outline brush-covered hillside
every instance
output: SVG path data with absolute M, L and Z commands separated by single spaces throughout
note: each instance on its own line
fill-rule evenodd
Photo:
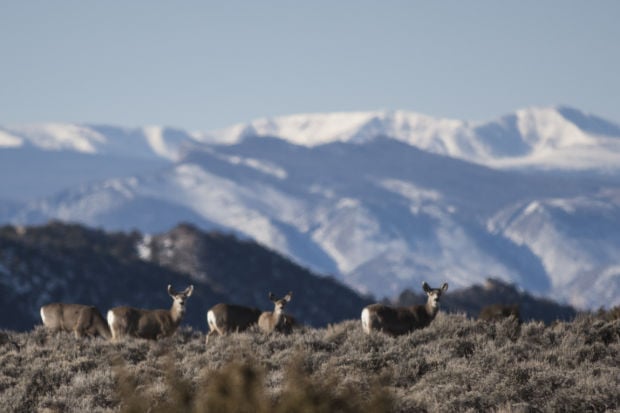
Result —
M 620 407 L 620 321 L 616 314 L 583 315 L 571 322 L 558 322 L 548 326 L 540 322 L 518 323 L 512 318 L 497 322 L 474 321 L 463 316 L 440 313 L 429 327 L 395 339 L 381 334 L 365 336 L 358 321 L 348 321 L 320 329 L 305 328 L 288 335 L 266 335 L 255 330 L 210 339 L 206 346 L 203 332 L 183 328 L 172 337 L 158 342 L 132 339 L 114 343 L 99 338 L 78 340 L 68 333 L 48 334 L 41 326 L 27 333 L 0 332 L 0 405 L 5 412 L 171 412 L 369 412 L 537 412 L 546 411 L 591 412 L 617 411 Z

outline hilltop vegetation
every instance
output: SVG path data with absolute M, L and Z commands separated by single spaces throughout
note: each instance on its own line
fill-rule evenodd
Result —
M 13 412 L 56 411 L 127 412 L 131 411 L 258 412 L 341 412 L 496 411 L 514 412 L 559 411 L 606 411 L 620 408 L 620 358 L 620 320 L 610 312 L 596 315 L 581 315 L 571 322 L 559 322 L 548 325 L 538 322 L 517 323 L 513 318 L 490 324 L 458 315 L 441 313 L 429 327 L 395 339 L 382 335 L 364 336 L 357 320 L 347 321 L 321 329 L 305 328 L 288 335 L 265 335 L 255 330 L 210 340 L 206 347 L 203 332 L 186 328 L 180 330 L 171 338 L 158 342 L 131 339 L 120 343 L 112 343 L 99 339 L 76 340 L 69 334 L 49 335 L 40 326 L 27 333 L 4 332 L 0 347 L 0 406 Z

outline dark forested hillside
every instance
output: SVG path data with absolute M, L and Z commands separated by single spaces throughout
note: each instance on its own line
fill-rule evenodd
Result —
M 189 299 L 184 323 L 201 330 L 206 330 L 205 314 L 207 309 L 219 302 L 232 302 L 270 310 L 272 306 L 267 293 L 272 290 L 276 295 L 293 290 L 293 299 L 288 310 L 302 322 L 313 325 L 323 325 L 358 316 L 360 310 L 368 301 L 332 279 L 318 276 L 254 242 L 240 240 L 232 236 L 215 233 L 204 233 L 188 225 L 180 225 L 169 232 L 147 238 L 138 232 L 124 233 L 110 233 L 77 225 L 52 222 L 46 225 L 33 227 L 0 227 L 0 328 L 27 331 L 39 322 L 39 306 L 52 301 L 73 302 L 94 305 L 104 314 L 111 306 L 128 305 L 146 308 L 168 308 L 172 303 L 165 290 L 168 283 L 178 290 L 194 283 L 194 295 Z

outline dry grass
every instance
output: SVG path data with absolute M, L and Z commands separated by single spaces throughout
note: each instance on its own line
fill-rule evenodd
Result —
M 507 412 L 564 411 L 603 411 L 620 409 L 620 357 L 620 320 L 587 315 L 578 317 L 575 321 L 547 326 L 541 323 L 518 323 L 511 319 L 489 323 L 467 319 L 463 316 L 440 314 L 428 328 L 397 338 L 378 335 L 368 337 L 363 334 L 358 321 L 348 321 L 323 329 L 303 329 L 288 335 L 264 335 L 256 330 L 214 338 L 205 346 L 203 333 L 183 328 L 174 337 L 158 342 L 131 339 L 120 343 L 112 343 L 99 339 L 78 340 L 69 334 L 49 335 L 40 327 L 28 333 L 3 332 L 7 339 L 0 342 L 0 405 L 7 411 L 117 412 L 170 411 L 207 412 L 349 412 L 484 411 Z

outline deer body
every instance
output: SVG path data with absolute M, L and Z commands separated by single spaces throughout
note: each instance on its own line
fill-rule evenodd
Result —
M 498 321 L 502 320 L 506 318 L 513 317 L 518 323 L 522 323 L 521 322 L 520 314 L 518 305 L 513 305 L 494 304 L 487 306 L 483 307 L 479 313 L 478 319 L 488 321 Z
M 46 328 L 52 331 L 66 331 L 74 333 L 76 338 L 87 336 L 101 336 L 107 339 L 111 338 L 111 333 L 107 323 L 96 307 L 79 304 L 51 303 L 41 307 L 40 312 L 41 318 L 43 323 Z
M 257 309 L 238 305 L 221 303 L 212 307 L 207 313 L 207 320 L 210 330 L 207 336 L 207 340 L 213 334 L 217 332 L 220 336 L 225 335 L 230 332 L 240 332 L 245 330 L 257 323 L 262 311 Z
M 294 317 L 288 314 L 283 314 L 282 319 L 279 324 L 278 329 L 277 331 L 281 332 L 285 334 L 289 334 L 292 333 L 293 329 L 297 328 L 301 327 L 300 326 L 297 321 Z
M 439 308 L 439 298 L 448 288 L 448 284 L 444 283 L 442 287 L 438 289 L 433 289 L 424 281 L 423 288 L 428 297 L 426 305 L 416 305 L 408 307 L 393 307 L 381 304 L 373 304 L 364 308 L 361 315 L 362 327 L 365 333 L 370 334 L 374 331 L 381 331 L 394 336 L 399 335 L 406 334 L 414 330 L 426 327 L 434 320 Z
M 127 336 L 156 340 L 162 338 L 170 336 L 176 331 L 184 315 L 186 299 L 193 293 L 193 286 L 189 286 L 185 291 L 177 293 L 173 291 L 170 285 L 168 287 L 168 293 L 174 301 L 170 310 L 158 309 L 152 310 L 142 309 L 126 306 L 115 307 L 109 310 L 107 314 L 107 318 L 112 334 L 112 339 L 115 340 Z
M 274 303 L 274 312 L 263 312 L 258 319 L 258 325 L 261 331 L 268 333 L 275 332 L 289 333 L 292 328 L 293 321 L 292 317 L 287 316 L 283 313 L 283 309 L 287 303 L 292 299 L 292 292 L 289 292 L 286 296 L 278 300 L 271 292 L 269 295 L 270 300 Z

